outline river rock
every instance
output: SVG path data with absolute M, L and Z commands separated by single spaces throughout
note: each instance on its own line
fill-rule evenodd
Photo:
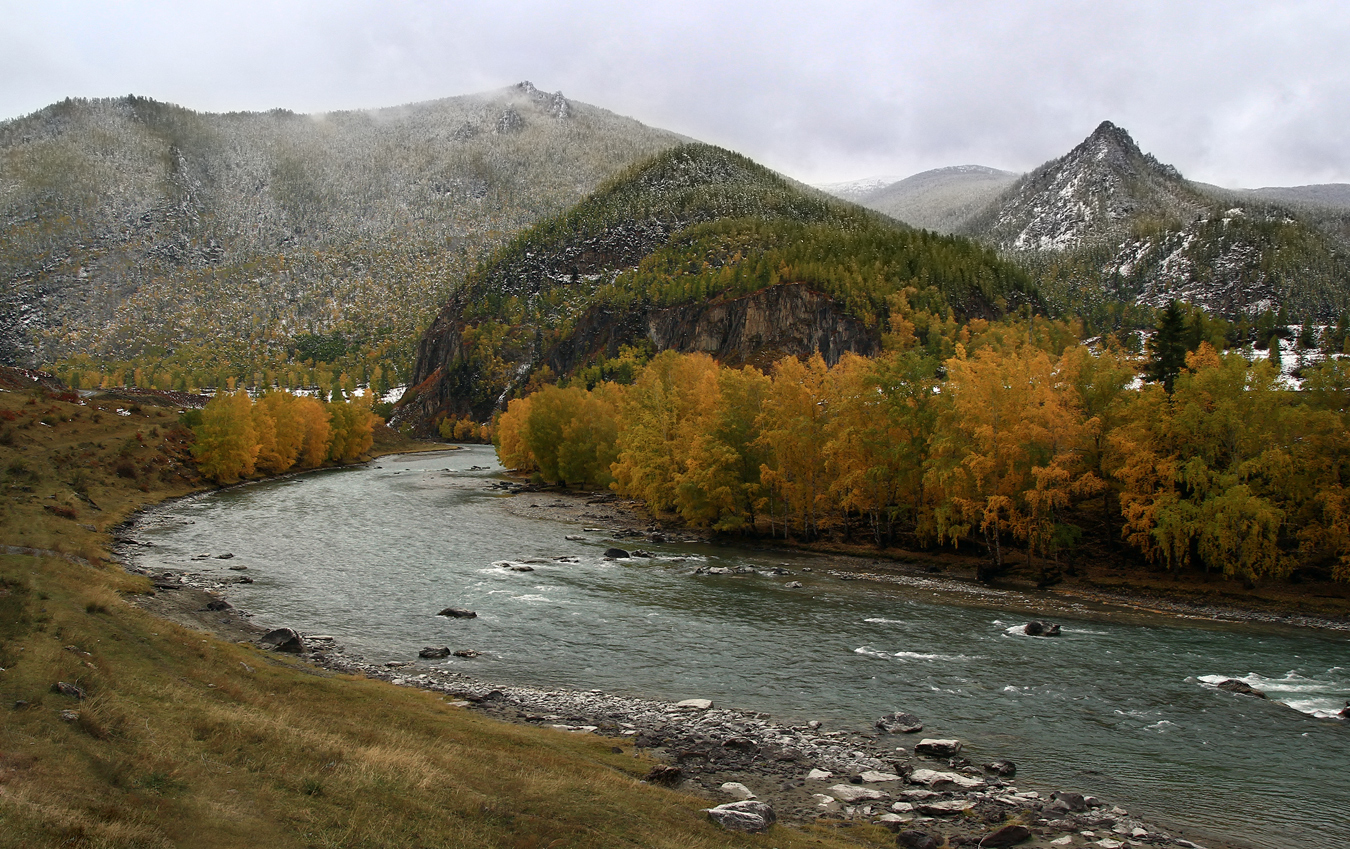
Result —
M 432 647 L 428 646 L 421 649 L 418 654 L 419 657 L 425 659 L 438 659 L 450 656 L 451 652 L 449 648 L 444 646 L 440 647 Z
M 1350 719 L 1350 702 L 1348 702 L 1346 707 L 1341 710 L 1337 715 L 1340 719 Z
M 707 699 L 691 698 L 676 703 L 675 707 L 684 709 L 697 710 L 709 710 L 713 705 L 712 701 Z
M 833 777 L 833 773 L 829 771 L 814 768 L 809 771 L 807 775 L 807 780 L 824 780 Z
M 960 740 L 950 739 L 944 739 L 924 738 L 914 748 L 915 754 L 938 758 L 945 758 L 957 755 L 963 749 Z
M 984 771 L 1001 777 L 1015 777 L 1017 770 L 1015 763 L 1007 760 L 999 760 L 982 765 Z
M 868 783 L 875 783 L 901 781 L 901 776 L 896 774 L 871 770 L 866 770 L 861 773 L 860 777 L 863 782 Z
M 1030 839 L 1033 835 L 1030 829 L 1023 825 L 1017 824 L 1008 824 L 994 831 L 982 838 L 978 844 L 979 849 L 1002 849 L 1002 847 L 1010 847 Z
M 275 651 L 290 653 L 301 653 L 305 651 L 305 645 L 300 635 L 292 629 L 283 627 L 268 632 L 259 639 L 259 643 L 270 648 Z
M 742 800 L 749 800 L 757 798 L 756 794 L 745 785 L 739 782 L 726 782 L 721 785 L 719 789 L 726 794 Z
M 974 802 L 964 799 L 924 802 L 917 804 L 918 812 L 931 816 L 950 816 L 963 813 L 973 807 Z
M 1073 812 L 1080 812 L 1085 810 L 1089 807 L 1083 794 L 1072 792 L 1058 791 L 1052 795 L 1052 801 L 1047 810 L 1066 813 Z
M 905 849 L 938 849 L 939 843 L 934 837 L 924 832 L 912 830 L 897 833 L 896 845 Z
M 710 819 L 728 830 L 752 833 L 765 831 L 775 821 L 776 817 L 771 807 L 765 803 L 754 800 L 744 800 L 736 802 L 728 803 L 704 810 Z
M 861 801 L 877 801 L 891 798 L 886 792 L 850 784 L 836 784 L 827 789 L 829 794 L 839 801 L 852 804 Z
M 803 587 L 802 583 L 798 581 L 792 581 L 785 584 L 785 587 L 794 589 Z
M 608 559 L 625 559 L 630 558 L 630 552 L 620 548 L 614 547 L 605 549 L 604 557 Z
M 894 734 L 907 733 L 916 733 L 923 730 L 923 725 L 917 716 L 906 712 L 898 712 L 884 716 L 875 722 L 875 727 L 885 732 Z
M 477 618 L 477 612 L 465 609 L 450 607 L 446 607 L 436 615 L 451 618 Z
M 453 656 L 464 658 L 472 658 L 480 656 L 480 652 L 470 649 L 462 649 L 452 652 Z
M 1033 620 L 1024 626 L 1024 633 L 1029 636 L 1059 636 L 1061 633 L 1061 627 L 1057 624 L 1037 620 Z
M 222 599 L 213 599 L 207 602 L 205 609 L 209 611 L 221 611 L 231 609 L 232 606 L 226 601 Z
M 922 768 L 913 770 L 909 777 L 911 783 L 923 785 L 927 787 L 938 787 L 946 785 L 954 785 L 968 789 L 982 786 L 984 782 L 978 779 L 968 777 L 955 772 L 937 771 Z
M 1259 698 L 1263 699 L 1267 698 L 1265 693 L 1258 689 L 1252 687 L 1247 683 L 1237 679 L 1227 679 L 1216 685 L 1218 689 L 1240 694 L 1250 695 Z
M 565 540 L 570 541 L 585 541 L 585 537 L 581 535 L 571 534 L 565 536 Z

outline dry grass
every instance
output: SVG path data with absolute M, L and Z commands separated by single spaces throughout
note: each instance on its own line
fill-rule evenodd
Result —
M 173 439 L 174 411 L 148 407 L 130 417 L 116 415 L 114 402 L 93 422 L 92 408 L 8 390 L 0 398 L 10 436 L 0 440 L 0 544 L 45 549 L 71 556 L 0 554 L 0 847 L 503 847 L 787 847 L 859 845 L 862 837 L 775 827 L 768 835 L 747 837 L 724 834 L 699 814 L 703 801 L 638 782 L 651 765 L 629 747 L 615 754 L 612 740 L 499 723 L 450 705 L 434 694 L 316 670 L 293 659 L 214 639 L 151 616 L 125 600 L 123 593 L 149 591 L 148 582 L 108 563 L 109 530 L 139 505 L 188 492 L 196 485 Z M 52 690 L 57 681 L 81 687 L 83 700 Z M 74 519 L 45 508 L 52 503 L 76 512 Z M 117 472 L 123 462 L 136 468 L 135 478 Z

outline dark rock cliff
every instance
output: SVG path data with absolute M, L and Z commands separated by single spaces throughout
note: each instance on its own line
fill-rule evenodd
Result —
M 819 353 L 832 365 L 848 352 L 871 356 L 880 350 L 880 332 L 846 313 L 834 300 L 801 284 L 781 284 L 738 298 L 655 308 L 641 305 L 621 312 L 605 305 L 595 305 L 579 318 L 570 333 L 544 351 L 538 341 L 518 334 L 498 347 L 496 368 L 485 368 L 466 341 L 470 327 L 459 319 L 460 306 L 452 301 L 420 341 L 413 386 L 397 417 L 424 432 L 430 432 L 435 421 L 443 415 L 468 415 L 481 422 L 503 407 L 536 369 L 546 366 L 556 375 L 564 375 L 601 357 L 614 358 L 622 346 L 648 341 L 657 351 L 704 352 L 729 365 L 753 365 L 764 368 L 783 356 Z

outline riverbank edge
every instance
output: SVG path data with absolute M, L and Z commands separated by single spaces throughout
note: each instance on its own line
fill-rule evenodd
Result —
M 1350 612 L 1342 617 L 1322 616 L 1265 602 L 1247 607 L 1211 599 L 1225 590 L 1210 584 L 1183 584 L 1170 591 L 1166 586 L 1142 586 L 1097 578 L 1066 578 L 1062 584 L 1039 590 L 1034 583 L 1008 579 L 986 584 L 975 579 L 978 557 L 947 551 L 916 551 L 897 549 L 869 551 L 823 543 L 805 544 L 776 539 L 748 538 L 738 543 L 798 555 L 805 554 L 830 559 L 832 570 L 867 580 L 894 582 L 898 579 L 941 579 L 967 586 L 1015 593 L 1027 599 L 1043 599 L 1044 604 L 1026 606 L 1027 613 L 1053 613 L 1058 604 L 1079 602 L 1120 609 L 1120 613 L 1140 613 L 1184 620 L 1263 625 L 1350 633 Z M 518 496 L 553 497 L 572 502 L 573 508 L 541 505 L 533 510 L 512 509 L 518 515 L 567 522 L 585 522 L 575 505 L 592 505 L 602 499 L 616 510 L 630 514 L 613 529 L 624 535 L 638 534 L 650 542 L 653 535 L 667 539 L 717 544 L 724 539 L 713 532 L 652 517 L 643 502 L 604 492 L 591 492 L 519 483 Z M 1094 611 L 1110 617 L 1111 609 Z

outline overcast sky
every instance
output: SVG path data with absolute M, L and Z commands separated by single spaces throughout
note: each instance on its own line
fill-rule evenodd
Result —
M 739 151 L 802 180 L 821 183 L 973 162 L 1021 172 L 1066 152 L 1104 119 L 1127 128 L 1142 148 L 1194 179 L 1232 187 L 1350 182 L 1350 4 L 1344 0 L 1079 2 L 1075 0 L 828 2 L 696 0 L 674 3 L 428 0 L 424 2 L 128 0 L 114 3 L 0 0 L 0 120 L 27 114 L 62 98 L 138 94 L 203 111 L 287 109 L 303 112 L 386 106 L 493 89 L 529 79 L 535 86 Z

